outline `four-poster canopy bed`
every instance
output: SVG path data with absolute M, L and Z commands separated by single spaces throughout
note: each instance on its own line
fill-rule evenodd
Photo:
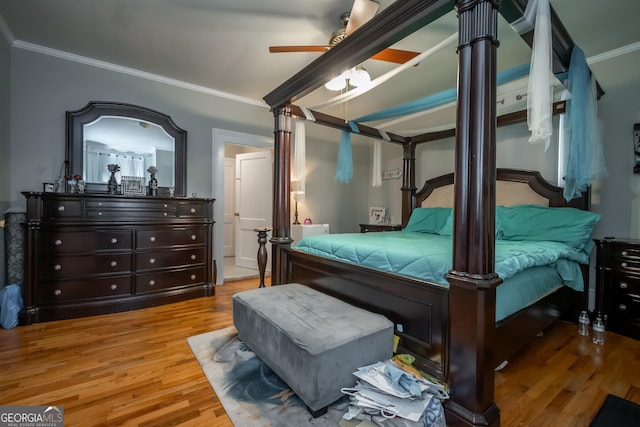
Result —
M 583 306 L 585 298 L 567 288 L 563 288 L 496 323 L 496 290 L 503 280 L 495 272 L 496 205 L 498 181 L 518 184 L 543 198 L 542 205 L 589 209 L 589 193 L 566 203 L 561 189 L 549 184 L 537 173 L 496 169 L 496 87 L 497 21 L 499 12 L 510 22 L 523 15 L 527 0 L 504 1 L 496 0 L 399 0 L 336 46 L 263 98 L 274 111 L 275 124 L 274 205 L 272 242 L 272 285 L 299 282 L 339 297 L 356 305 L 387 315 L 396 325 L 403 349 L 414 354 L 420 367 L 448 382 L 451 398 L 445 405 L 448 425 L 500 425 L 500 415 L 494 400 L 494 369 L 560 315 L 567 306 L 574 309 Z M 455 180 L 453 174 L 429 181 L 419 192 L 415 182 L 415 151 L 416 145 L 452 134 L 444 132 L 405 137 L 388 133 L 388 142 L 403 145 L 402 221 L 406 226 L 414 209 L 427 203 L 435 189 L 445 186 L 452 188 L 453 230 L 452 267 L 446 276 L 448 288 L 421 280 L 306 254 L 291 248 L 289 187 L 290 183 L 291 116 L 304 117 L 303 111 L 292 103 L 343 70 L 358 64 L 450 11 L 455 6 L 459 23 Z M 554 72 L 567 71 L 573 43 L 557 16 L 552 12 Z M 314 112 L 316 122 L 348 131 L 350 127 L 340 119 Z M 377 139 L 381 135 L 376 129 L 360 125 L 360 133 Z M 531 41 L 531 33 L 521 35 L 525 41 Z

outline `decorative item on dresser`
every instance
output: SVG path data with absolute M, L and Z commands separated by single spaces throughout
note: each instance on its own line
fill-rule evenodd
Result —
M 367 232 L 376 232 L 397 231 L 402 231 L 402 224 L 366 224 L 360 223 L 360 232 L 364 233 Z
M 213 294 L 216 274 L 212 251 L 213 207 L 214 199 L 175 197 L 131 197 L 102 194 L 72 194 L 24 192 L 27 203 L 27 219 L 25 249 L 25 278 L 23 290 L 24 306 L 20 314 L 20 322 L 24 324 L 124 311 L 179 301 Z
M 601 239 L 594 239 L 597 247 L 596 274 L 596 310 L 607 316 L 607 328 L 611 331 L 636 339 L 640 339 L 640 240 L 627 239 L 623 240 L 612 237 L 605 237 Z

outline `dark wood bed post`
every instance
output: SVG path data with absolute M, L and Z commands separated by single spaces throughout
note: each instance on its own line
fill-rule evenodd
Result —
M 494 367 L 491 347 L 495 322 L 496 287 L 502 281 L 494 271 L 495 245 L 496 115 L 496 89 L 497 23 L 500 0 L 455 0 L 459 23 L 458 70 L 458 97 L 456 127 L 455 200 L 453 268 L 447 275 L 450 286 L 449 302 L 450 334 L 450 375 L 451 401 L 447 402 L 448 421 L 453 425 L 500 426 L 500 412 L 494 401 Z
M 274 129 L 274 160 L 273 183 L 273 230 L 271 239 L 272 247 L 272 267 L 271 284 L 276 285 L 284 283 L 286 269 L 286 258 L 283 249 L 289 247 L 292 241 L 290 234 L 290 171 L 291 133 L 291 112 L 288 106 L 274 109 L 275 124 Z
M 403 143 L 403 184 L 401 189 L 402 193 L 402 223 L 403 227 L 407 225 L 411 213 L 415 205 L 415 200 L 414 196 L 416 191 L 415 178 L 415 161 L 416 143 L 411 141 Z

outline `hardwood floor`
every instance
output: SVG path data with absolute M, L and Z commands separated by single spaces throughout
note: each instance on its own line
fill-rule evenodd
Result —
M 256 288 L 256 279 L 228 283 L 216 288 L 216 296 L 131 312 L 30 325 L 0 331 L 0 405 L 64 405 L 66 426 L 119 426 L 126 425 L 149 426 L 232 426 L 186 342 L 187 337 L 231 325 L 231 295 L 238 291 Z M 496 374 L 496 401 L 501 411 L 502 426 L 587 426 L 608 392 L 640 403 L 640 342 L 608 332 L 605 346 L 597 346 L 579 336 L 574 324 L 558 322 Z

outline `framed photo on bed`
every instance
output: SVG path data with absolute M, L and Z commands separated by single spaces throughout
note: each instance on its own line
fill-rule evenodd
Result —
M 385 223 L 386 215 L 386 208 L 384 207 L 369 207 L 369 224 L 383 224 Z

